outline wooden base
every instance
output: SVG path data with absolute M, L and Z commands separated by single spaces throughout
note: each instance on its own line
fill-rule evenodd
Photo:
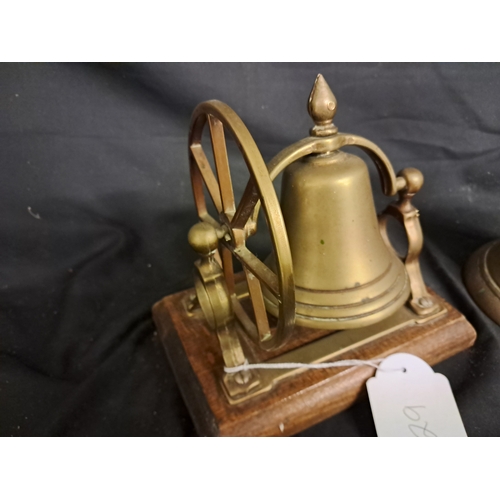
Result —
M 153 306 L 153 316 L 175 376 L 199 434 L 209 436 L 274 436 L 293 435 L 342 411 L 352 405 L 365 390 L 366 380 L 374 375 L 374 369 L 367 366 L 332 369 L 303 371 L 279 382 L 269 391 L 238 404 L 230 404 L 222 386 L 223 363 L 216 334 L 210 330 L 202 315 L 190 312 L 188 307 L 189 299 L 195 292 L 191 289 L 164 298 Z M 471 346 L 476 338 L 475 330 L 459 312 L 434 294 L 447 311 L 434 320 L 421 324 L 407 324 L 346 351 L 331 359 L 377 359 L 396 352 L 411 353 L 434 365 Z

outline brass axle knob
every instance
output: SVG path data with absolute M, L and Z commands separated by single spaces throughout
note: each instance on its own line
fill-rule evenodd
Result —
M 199 254 L 205 256 L 210 254 L 217 249 L 219 241 L 217 230 L 210 224 L 206 222 L 200 222 L 193 225 L 188 234 L 188 240 L 191 247 Z

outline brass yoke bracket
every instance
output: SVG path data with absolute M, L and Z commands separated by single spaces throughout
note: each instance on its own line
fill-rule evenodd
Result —
M 438 312 L 442 307 L 431 296 L 426 288 L 420 268 L 419 257 L 423 247 L 423 234 L 419 218 L 419 211 L 412 204 L 412 198 L 421 188 L 423 184 L 423 174 L 416 168 L 407 168 L 398 173 L 397 184 L 399 197 L 398 201 L 390 204 L 379 217 L 379 223 L 382 237 L 389 248 L 395 251 L 390 241 L 387 230 L 387 221 L 389 216 L 393 217 L 403 225 L 408 239 L 408 250 L 406 256 L 399 256 L 404 262 L 410 280 L 411 296 L 409 304 L 413 311 L 420 316 L 426 316 Z

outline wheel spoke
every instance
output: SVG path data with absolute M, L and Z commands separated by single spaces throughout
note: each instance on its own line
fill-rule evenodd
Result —
M 200 171 L 197 167 L 196 163 L 192 156 L 190 160 L 191 162 L 190 171 L 193 194 L 195 203 L 199 218 L 202 220 L 209 216 L 206 205 L 205 197 L 203 189 L 203 182 Z
M 191 167 L 191 176 L 192 186 L 195 204 L 197 212 L 199 217 L 201 221 L 207 222 L 216 228 L 220 227 L 220 224 L 209 214 L 207 210 L 205 197 L 203 189 L 203 181 L 200 173 L 196 165 Z
M 204 182 L 218 213 L 222 212 L 222 206 L 219 187 L 209 162 L 202 148 L 201 144 L 192 144 L 190 147 L 193 157 Z
M 222 245 L 221 247 L 222 259 L 222 266 L 226 283 L 230 295 L 233 295 L 235 292 L 235 285 L 233 263 L 233 257 L 232 253 L 226 246 Z
M 222 122 L 210 114 L 208 119 L 210 129 L 214 159 L 219 181 L 223 212 L 227 215 L 230 221 L 235 213 L 235 204 L 232 184 L 231 180 L 223 126 Z
M 252 321 L 236 296 L 232 296 L 232 304 L 234 313 L 242 327 L 247 333 L 251 338 L 258 339 L 258 334 L 257 329 L 253 321 Z
M 233 253 L 244 265 L 260 282 L 280 301 L 279 292 L 279 286 L 278 279 L 275 273 L 268 267 L 257 257 L 245 247 L 244 246 L 234 249 Z
M 231 227 L 242 230 L 252 215 L 259 200 L 259 195 L 254 181 L 251 177 L 248 182 L 235 214 L 231 222 Z
M 270 328 L 260 282 L 246 267 L 244 269 L 247 281 L 250 296 L 255 316 L 255 320 L 260 341 L 267 341 L 271 336 Z

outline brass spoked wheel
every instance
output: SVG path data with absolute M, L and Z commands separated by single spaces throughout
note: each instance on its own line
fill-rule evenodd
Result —
M 195 203 L 200 220 L 210 224 L 218 231 L 219 241 L 217 258 L 221 265 L 235 315 L 246 330 L 257 337 L 262 348 L 271 349 L 283 344 L 293 329 L 295 317 L 295 294 L 290 247 L 278 199 L 265 163 L 250 133 L 240 118 L 230 107 L 219 101 L 208 101 L 199 105 L 195 110 L 192 117 L 189 140 L 190 172 Z M 246 247 L 246 241 L 256 230 L 256 222 L 259 203 L 261 204 L 270 234 L 276 264 L 276 274 Z M 248 167 L 250 178 L 239 204 L 235 203 L 225 140 L 225 130 L 232 135 Z M 240 261 L 244 270 L 255 318 L 254 323 L 236 297 L 233 257 Z M 275 331 L 271 331 L 264 303 L 262 286 L 266 287 L 277 299 L 279 306 L 278 324 Z M 208 122 L 217 178 L 214 174 L 201 143 L 203 129 Z M 207 202 L 204 192 L 204 185 L 218 213 L 218 221 L 207 212 Z

